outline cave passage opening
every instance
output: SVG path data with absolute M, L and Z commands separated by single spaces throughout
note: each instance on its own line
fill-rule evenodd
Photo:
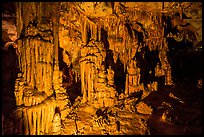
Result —
M 70 66 L 68 66 L 63 60 L 63 48 L 59 48 L 59 68 L 62 72 L 62 76 L 63 80 L 62 83 L 63 87 L 67 90 L 66 94 L 67 93 L 72 104 L 73 104 L 75 100 L 78 96 L 82 96 L 81 93 L 81 83 L 80 78 L 78 78 L 77 72 L 73 70 L 78 66 L 72 64 L 71 62 Z

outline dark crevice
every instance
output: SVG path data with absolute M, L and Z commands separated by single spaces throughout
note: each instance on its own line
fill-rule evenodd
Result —
M 113 67 L 114 75 L 114 80 L 116 88 L 116 89 L 120 95 L 121 92 L 122 93 L 124 93 L 125 89 L 126 73 L 124 69 L 124 65 L 121 61 L 119 57 L 118 56 L 116 63 L 113 63 L 115 64 L 111 67 Z
M 75 81 L 76 74 L 74 70 L 74 66 L 75 68 L 77 64 L 75 64 L 75 65 L 71 63 L 69 67 L 63 60 L 63 48 L 59 47 L 59 67 L 60 71 L 62 71 L 63 75 L 62 73 L 63 82 L 62 84 L 65 89 L 66 87 L 67 93 L 69 96 L 69 98 L 72 104 L 73 104 L 75 100 L 78 97 L 76 96 L 81 96 L 81 82 L 79 77 L 77 81 Z M 68 54 L 68 52 L 65 53 Z
M 108 37 L 108 32 L 102 28 L 101 29 L 101 37 L 102 35 L 101 39 L 104 44 L 105 49 L 108 50 L 109 48 L 109 43 L 107 39 Z
M 17 77 L 17 75 L 20 71 L 18 65 L 18 57 L 16 53 L 16 49 L 11 46 L 7 48 L 9 49 L 7 50 L 1 50 L 2 54 L 2 73 L 1 71 L 2 80 L 3 80 L 1 84 L 2 92 L 2 112 L 5 116 L 5 117 L 9 116 L 10 113 L 15 109 L 16 109 L 16 101 L 14 93 L 15 87 L 15 81 Z

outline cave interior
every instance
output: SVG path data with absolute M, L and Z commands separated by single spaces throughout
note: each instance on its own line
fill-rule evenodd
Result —
M 1 94 L 2 98 L 2 135 L 202 135 L 202 31 L 202 2 L 2 2 L 2 42 L 1 46 L 2 68 Z

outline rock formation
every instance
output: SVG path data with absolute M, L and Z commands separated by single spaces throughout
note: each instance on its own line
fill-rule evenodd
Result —
M 150 106 L 140 101 L 144 99 L 151 93 L 158 90 L 159 86 L 172 86 L 174 83 L 172 73 L 172 65 L 169 59 L 170 50 L 168 40 L 170 38 L 180 39 L 180 37 L 196 41 L 194 45 L 199 44 L 200 32 L 194 33 L 193 26 L 189 27 L 185 27 L 186 23 L 183 19 L 183 13 L 188 11 L 187 3 L 183 4 L 184 9 L 178 8 L 179 4 L 168 2 L 161 2 L 155 3 L 149 2 L 146 4 L 139 2 L 71 2 L 16 2 L 16 29 L 17 37 L 10 37 L 11 41 L 2 48 L 8 50 L 9 46 L 13 46 L 18 51 L 18 62 L 20 71 L 15 81 L 15 88 L 14 92 L 16 100 L 17 112 L 15 112 L 17 119 L 22 119 L 20 129 L 24 135 L 62 134 L 69 131 L 62 131 L 62 121 L 65 121 L 74 114 L 75 126 L 76 131 L 72 134 L 82 134 L 82 126 L 78 122 L 79 117 L 75 116 L 78 112 L 91 113 L 97 109 L 93 126 L 102 122 L 101 134 L 111 133 L 112 134 L 118 134 L 126 132 L 126 125 L 132 125 L 132 123 L 126 123 L 121 119 L 125 119 L 126 115 L 118 117 L 116 111 L 120 111 L 121 115 L 127 111 L 133 119 L 135 112 L 143 114 L 151 115 L 153 110 Z M 142 125 L 145 131 L 141 130 L 138 134 L 148 134 L 148 129 L 145 121 Z M 55 112 L 56 108 L 59 108 L 59 113 Z M 62 84 L 67 79 L 68 84 Z M 100 109 L 102 111 L 99 117 L 98 114 Z M 177 34 L 173 31 L 177 27 Z M 201 81 L 197 83 L 202 87 Z M 180 18 L 175 17 L 178 13 Z M 144 8 L 146 6 L 146 10 L 140 10 Z M 71 104 L 71 100 L 76 101 Z M 123 125 L 123 129 L 119 126 Z M 89 132 L 94 132 L 93 129 Z

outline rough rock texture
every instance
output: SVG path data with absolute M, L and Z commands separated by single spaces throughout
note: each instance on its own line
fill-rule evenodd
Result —
M 87 2 L 14 2 L 15 12 L 15 21 L 12 22 L 7 19 L 10 15 L 4 12 L 2 23 L 2 38 L 3 42 L 2 49 L 5 53 L 4 57 L 4 61 L 10 53 L 12 46 L 18 57 L 17 62 L 19 71 L 15 73 L 15 77 L 13 81 L 16 108 L 14 110 L 15 119 L 11 126 L 7 126 L 7 133 L 15 122 L 20 124 L 13 134 L 30 134 L 32 135 L 47 134 L 130 134 L 143 135 L 150 134 L 147 120 L 152 114 L 153 108 L 143 101 L 163 86 L 174 86 L 175 82 L 173 78 L 172 61 L 170 57 L 174 55 L 172 51 L 178 47 L 173 47 L 170 39 L 181 43 L 187 47 L 189 42 L 192 48 L 198 50 L 202 44 L 202 16 L 201 3 L 187 2 Z M 185 103 L 171 92 L 167 96 L 181 103 Z M 162 115 L 162 120 L 167 120 L 167 110 Z M 5 75 L 4 80 L 9 81 L 13 75 Z M 198 86 L 202 88 L 202 79 L 199 79 Z M 6 95 L 6 82 L 4 83 L 4 92 Z M 9 65 L 5 63 L 4 72 Z

